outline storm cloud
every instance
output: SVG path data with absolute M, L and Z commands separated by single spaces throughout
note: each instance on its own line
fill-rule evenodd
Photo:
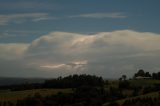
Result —
M 0 61 L 4 65 L 0 65 L 1 69 L 0 74 L 3 75 L 11 75 L 9 73 L 13 73 L 12 75 L 17 76 L 22 75 L 27 76 L 50 77 L 56 77 L 60 75 L 77 74 L 83 73 L 100 75 L 107 78 L 115 78 L 119 77 L 123 74 L 130 76 L 134 73 L 140 68 L 151 72 L 160 70 L 160 61 L 159 63 L 160 55 L 160 35 L 155 33 L 145 32 L 139 32 L 131 30 L 118 30 L 110 32 L 100 32 L 93 34 L 84 34 L 64 32 L 52 32 L 46 35 L 44 35 L 34 40 L 30 43 L 26 44 L 19 43 L 15 44 L 0 44 Z M 7 67 L 12 66 L 12 63 L 14 67 Z M 23 74 L 16 74 L 21 73 Z

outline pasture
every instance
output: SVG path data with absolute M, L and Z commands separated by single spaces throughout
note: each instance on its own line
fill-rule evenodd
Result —
M 33 89 L 31 90 L 17 91 L 4 90 L 0 90 L 0 102 L 4 102 L 4 101 L 8 102 L 9 101 L 15 103 L 15 101 L 20 100 L 21 100 L 26 97 L 29 96 L 33 96 L 38 93 L 39 94 L 44 97 L 47 96 L 53 95 L 58 93 L 60 92 L 65 93 L 69 93 L 73 92 L 72 89 Z

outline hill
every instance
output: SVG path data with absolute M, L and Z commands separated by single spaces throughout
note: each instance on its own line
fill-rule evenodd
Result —
M 43 78 L 20 78 L 16 77 L 18 78 L 14 77 L 0 77 L 0 86 L 7 85 L 14 85 L 28 83 L 42 83 L 47 79 Z
M 16 103 L 17 100 L 21 100 L 27 97 L 27 96 L 31 96 L 31 97 L 37 94 L 39 94 L 44 97 L 47 96 L 53 95 L 59 93 L 59 92 L 64 93 L 69 93 L 73 91 L 70 89 L 33 89 L 31 90 L 16 91 L 4 90 L 0 90 L 0 100 L 1 104 L 3 102 L 9 102 Z

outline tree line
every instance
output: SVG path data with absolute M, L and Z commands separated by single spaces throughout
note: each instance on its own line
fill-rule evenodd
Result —
M 10 85 L 4 86 L 0 86 L 0 89 L 10 89 L 12 91 L 26 90 L 33 89 L 50 88 L 75 88 L 83 85 L 96 86 L 103 86 L 105 82 L 102 77 L 99 77 L 94 75 L 90 75 L 84 74 L 78 75 L 74 74 L 76 75 L 70 75 L 65 77 L 61 77 L 61 76 L 57 78 L 49 79 L 45 80 L 44 83 L 30 83 L 32 84 L 27 83 L 16 85 Z
M 142 77 L 147 77 L 153 79 L 160 80 L 160 72 L 155 73 L 157 72 L 155 72 L 151 74 L 152 73 L 146 72 L 142 69 L 141 69 L 136 73 L 134 74 L 134 78 L 141 76 Z
M 44 83 L 43 87 L 50 88 L 76 88 L 83 85 L 92 86 L 102 86 L 104 85 L 104 81 L 102 77 L 100 77 L 93 75 L 89 75 L 84 74 L 80 75 L 71 75 L 61 78 L 63 77 L 59 77 L 55 79 L 46 80 Z

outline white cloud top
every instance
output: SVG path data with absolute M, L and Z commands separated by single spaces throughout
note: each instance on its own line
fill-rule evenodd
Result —
M 154 69 L 159 69 L 160 47 L 160 35 L 158 34 L 146 32 L 138 32 L 130 30 L 117 30 L 119 31 L 107 32 L 101 32 L 91 35 L 74 33 L 62 32 L 54 32 L 40 37 L 36 39 L 30 44 L 0 44 L 0 57 L 7 60 L 12 59 L 20 58 L 23 62 L 25 59 L 25 66 L 26 64 L 33 70 L 37 70 L 47 72 L 44 70 L 50 70 L 49 72 L 47 71 L 49 76 L 53 75 L 60 75 L 56 73 L 64 72 L 62 75 L 71 74 L 76 72 L 81 73 L 85 73 L 96 74 L 101 75 L 105 77 L 111 77 L 109 76 L 118 77 L 121 73 L 125 74 L 130 75 L 135 72 L 138 68 L 142 68 L 151 70 L 158 71 Z M 44 76 L 43 75 L 38 76 Z M 6 70 L 9 71 L 11 70 Z

